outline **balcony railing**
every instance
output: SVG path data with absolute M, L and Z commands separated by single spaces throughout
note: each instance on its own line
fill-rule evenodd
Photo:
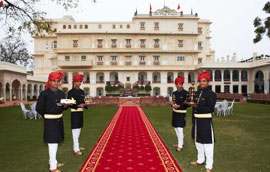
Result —
M 152 81 L 152 83 L 161 83 L 161 81 L 159 80 L 156 80 Z
M 174 83 L 174 81 L 172 80 L 167 80 L 167 83 Z
M 140 44 L 141 49 L 142 48 L 145 48 L 145 44 Z
M 215 78 L 216 83 L 217 82 L 220 82 L 221 80 L 221 78 Z
M 126 60 L 125 65 L 131 65 L 133 63 L 131 61 L 127 61 Z
M 158 61 L 154 61 L 154 65 L 159 65 L 161 63 Z
M 98 84 L 105 83 L 104 81 L 98 81 L 97 79 L 96 83 Z
M 150 85 L 152 83 L 149 81 L 136 81 L 133 85 L 133 86 L 138 85 Z
M 117 61 L 111 61 L 111 65 L 117 65 Z
M 178 44 L 178 47 L 183 47 L 183 44 Z
M 159 44 L 154 44 L 154 48 L 159 48 Z
M 116 48 L 118 46 L 116 44 L 112 44 L 111 46 L 112 48 Z
M 84 84 L 89 84 L 91 82 L 89 81 L 83 81 Z
M 145 61 L 140 61 L 140 65 L 145 65 Z
M 71 59 L 68 61 L 67 61 L 64 59 L 59 58 L 57 62 L 59 67 L 63 67 L 78 66 L 76 67 L 81 66 L 85 66 L 83 67 L 91 66 L 93 65 L 92 60 L 91 60 L 88 58 L 87 58 L 83 61 L 80 59 Z
M 237 78 L 233 78 L 233 81 L 239 81 L 239 79 Z
M 98 61 L 97 64 L 98 65 L 103 65 L 103 62 L 102 61 Z
M 98 44 L 98 48 L 103 48 L 103 45 L 102 44 Z
M 248 81 L 248 79 L 246 78 L 242 78 L 241 81 Z
M 131 48 L 131 44 L 126 44 L 126 48 Z
M 203 47 L 200 47 L 199 45 L 198 50 L 203 50 Z

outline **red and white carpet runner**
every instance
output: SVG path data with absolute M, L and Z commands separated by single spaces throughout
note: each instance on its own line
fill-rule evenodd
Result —
M 98 141 L 81 168 L 79 172 L 102 171 L 111 171 L 115 172 L 120 171 L 160 171 L 179 172 L 183 171 L 179 167 L 166 146 L 161 139 L 143 111 L 140 107 L 132 106 L 125 107 L 120 107 Z

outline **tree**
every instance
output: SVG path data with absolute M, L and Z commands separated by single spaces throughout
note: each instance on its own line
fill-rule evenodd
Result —
M 15 33 L 20 33 L 24 30 L 28 31 L 31 35 L 41 35 L 43 34 L 40 34 L 45 32 L 50 34 L 56 31 L 51 27 L 52 25 L 52 21 L 45 19 L 46 15 L 47 14 L 43 11 L 37 10 L 37 9 L 35 5 L 41 0 L 1 0 L 0 7 L 0 22 L 4 22 L 4 26 L 6 26 L 8 30 L 8 32 Z M 55 3 L 58 5 L 63 6 L 63 8 L 67 10 L 72 8 L 76 8 L 78 6 L 79 0 L 50 0 L 50 1 Z M 38 33 L 34 31 L 38 31 L 40 33 Z M 95 0 L 91 1 L 95 2 Z
M 262 40 L 262 36 L 266 33 L 267 36 L 270 40 L 270 15 L 264 19 L 262 19 L 258 17 L 257 16 L 254 20 L 253 26 L 254 24 L 256 36 L 253 40 L 254 43 L 257 43 L 261 41 Z M 270 1 L 268 1 L 264 6 L 263 11 L 264 11 L 268 14 L 270 14 Z
M 3 61 L 15 64 L 27 66 L 29 64 L 34 60 L 34 57 L 30 54 L 29 53 L 26 47 L 26 43 L 21 39 L 17 37 L 18 38 L 7 37 L 1 41 L 0 48 L 0 61 Z

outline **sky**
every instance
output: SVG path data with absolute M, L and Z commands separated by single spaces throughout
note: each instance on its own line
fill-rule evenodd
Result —
M 237 60 L 246 59 L 252 57 L 255 52 L 258 54 L 270 54 L 270 39 L 264 36 L 262 41 L 256 44 L 252 43 L 255 36 L 253 24 L 253 20 L 258 16 L 265 19 L 266 15 L 262 10 L 262 9 L 267 0 L 96 0 L 97 2 L 93 4 L 93 0 L 79 0 L 79 5 L 77 9 L 73 9 L 66 11 L 60 6 L 58 6 L 50 0 L 42 0 L 35 6 L 39 9 L 46 12 L 48 18 L 60 18 L 66 15 L 72 15 L 76 21 L 131 21 L 137 7 L 137 9 L 139 14 L 148 14 L 149 12 L 150 2 L 152 7 L 152 11 L 163 8 L 164 4 L 170 8 L 177 9 L 178 4 L 180 4 L 180 11 L 182 11 L 186 14 L 190 14 L 192 7 L 193 13 L 197 12 L 200 18 L 209 20 L 213 22 L 211 26 L 211 49 L 214 49 L 216 53 L 216 58 L 226 57 L 228 55 L 232 56 L 234 52 L 237 54 Z M 27 41 L 30 52 L 33 52 L 33 43 L 32 38 L 28 35 L 24 35 L 23 38 Z M 0 39 L 4 35 L 0 33 Z

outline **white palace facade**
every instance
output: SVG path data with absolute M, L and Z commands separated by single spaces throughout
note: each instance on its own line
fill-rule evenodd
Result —
M 65 92 L 72 87 L 72 77 L 76 74 L 84 74 L 84 81 L 82 87 L 89 96 L 106 96 L 105 86 L 109 83 L 112 85 L 118 84 L 123 85 L 125 89 L 132 89 L 134 85 L 145 85 L 150 84 L 152 88 L 151 95 L 168 96 L 175 89 L 174 80 L 177 76 L 185 76 L 185 82 L 184 86 L 187 90 L 192 80 L 197 81 L 197 76 L 200 71 L 207 70 L 212 73 L 212 79 L 211 86 L 212 90 L 218 93 L 236 93 L 240 94 L 245 93 L 269 93 L 270 59 L 268 55 L 257 56 L 256 54 L 251 58 L 245 61 L 239 62 L 236 61 L 236 53 L 231 57 L 223 58 L 219 61 L 215 60 L 215 51 L 211 49 L 210 42 L 211 39 L 210 30 L 211 21 L 199 18 L 198 14 L 185 14 L 166 7 L 147 14 L 135 14 L 130 22 L 77 22 L 70 16 L 64 16 L 63 18 L 53 20 L 51 27 L 55 30 L 55 34 L 41 37 L 37 36 L 34 37 L 35 49 L 34 53 L 36 66 L 34 72 L 34 76 L 41 78 L 47 79 L 49 73 L 53 71 L 60 71 L 65 74 L 63 78 L 61 86 Z

